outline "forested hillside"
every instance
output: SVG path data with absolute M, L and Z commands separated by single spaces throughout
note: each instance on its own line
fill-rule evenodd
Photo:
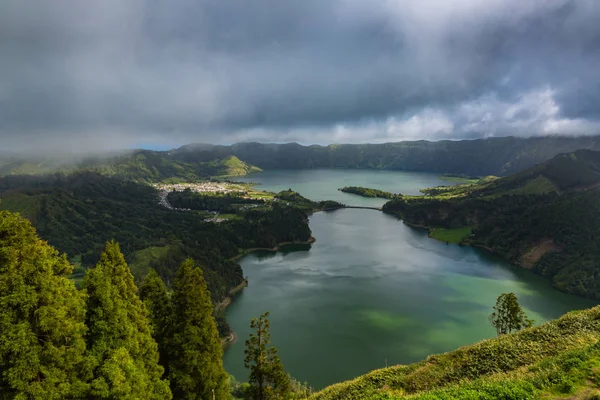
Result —
M 247 249 L 259 247 L 272 248 L 281 242 L 309 240 L 311 234 L 305 212 L 296 207 L 274 202 L 265 207 L 241 211 L 241 217 L 220 223 L 205 222 L 202 214 L 169 210 L 158 204 L 158 192 L 150 186 L 103 176 L 90 171 L 66 175 L 60 174 L 45 176 L 11 176 L 0 179 L 0 208 L 20 212 L 34 224 L 41 237 L 85 267 L 95 264 L 105 242 L 114 239 L 121 243 L 123 252 L 132 265 L 134 275 L 140 280 L 151 266 L 168 282 L 172 282 L 177 266 L 189 256 L 201 264 L 214 299 L 219 300 L 233 287 L 243 282 L 241 267 L 232 259 Z
M 452 237 L 453 232 L 462 234 L 462 243 L 484 247 L 514 263 L 551 278 L 556 287 L 567 292 L 594 298 L 600 298 L 600 282 L 597 278 L 600 273 L 600 160 L 600 152 L 583 150 L 572 153 L 560 155 L 545 163 L 511 176 L 478 184 L 436 188 L 424 191 L 424 196 L 402 196 L 385 204 L 383 210 L 398 216 L 409 224 L 434 228 L 433 237 L 440 233 Z
M 221 399 L 229 398 L 229 378 L 223 367 L 221 345 L 213 313 L 213 307 L 202 270 L 189 258 L 181 264 L 174 279 L 172 292 L 168 291 L 156 273 L 149 273 L 139 293 L 130 270 L 118 244 L 112 240 L 106 244 L 94 267 L 85 274 L 81 291 L 67 277 L 73 268 L 66 258 L 38 237 L 30 223 L 16 214 L 0 210 L 0 364 L 0 399 L 152 399 L 157 400 L 205 398 L 216 396 Z M 170 311 L 166 314 L 157 313 L 158 307 Z M 161 304 L 156 301 L 162 287 Z
M 470 140 L 429 142 L 424 140 L 376 144 L 344 144 L 303 146 L 296 143 L 281 144 L 239 143 L 229 146 L 201 144 L 191 144 L 169 151 L 138 150 L 117 155 L 71 158 L 49 154 L 42 157 L 25 157 L 13 154 L 0 155 L 0 175 L 49 173 L 58 171 L 71 172 L 82 170 L 97 172 L 103 175 L 142 182 L 158 182 L 171 180 L 190 181 L 218 176 L 238 176 L 266 169 L 346 168 L 399 170 L 462 174 L 470 176 L 505 175 L 517 172 L 548 160 L 561 153 L 566 153 L 581 149 L 600 150 L 600 136 L 580 137 L 549 136 L 526 138 L 506 137 Z
M 526 138 L 507 137 L 456 141 L 443 141 L 431 142 L 423 140 L 378 144 L 334 144 L 326 146 L 303 146 L 296 143 L 281 144 L 239 143 L 230 146 L 188 145 L 169 153 L 178 159 L 191 160 L 205 160 L 215 156 L 222 157 L 233 155 L 246 162 L 264 169 L 337 168 L 383 169 L 463 174 L 471 176 L 500 175 L 508 175 L 548 160 L 561 153 L 572 152 L 579 149 L 591 149 L 600 150 L 600 137 L 570 137 L 551 136 Z
M 205 160 L 187 160 L 174 157 L 167 152 L 144 150 L 137 150 L 117 155 L 109 155 L 89 157 L 82 157 L 71 159 L 53 155 L 30 157 L 24 157 L 15 155 L 0 157 L 0 175 L 43 174 L 59 172 L 68 173 L 86 171 L 120 179 L 139 182 L 152 183 L 166 181 L 194 181 L 216 177 L 239 176 L 254 172 L 260 172 L 259 168 L 247 164 L 232 155 L 225 155 L 221 158 L 214 155 Z

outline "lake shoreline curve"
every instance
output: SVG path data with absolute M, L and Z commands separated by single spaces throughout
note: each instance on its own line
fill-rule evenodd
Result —
M 275 247 L 271 248 L 258 247 L 244 250 L 241 254 L 230 259 L 230 260 L 235 261 L 245 256 L 257 251 L 279 252 L 282 247 L 289 245 L 309 245 L 315 243 L 316 239 L 312 236 L 306 241 L 291 241 L 278 243 Z M 215 305 L 215 312 L 223 312 L 232 302 L 236 295 L 249 285 L 247 276 L 243 281 L 243 282 L 231 289 L 223 300 Z M 233 329 L 228 336 L 221 339 L 221 344 L 223 349 L 236 342 L 237 337 Z

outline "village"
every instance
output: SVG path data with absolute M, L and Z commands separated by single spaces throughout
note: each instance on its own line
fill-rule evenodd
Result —
M 189 189 L 194 192 L 201 193 L 222 194 L 233 193 L 238 194 L 244 198 L 249 198 L 248 192 L 244 186 L 229 183 L 217 182 L 199 182 L 197 183 L 158 184 L 153 185 L 159 192 L 158 196 L 160 205 L 170 210 L 187 212 L 192 210 L 188 208 L 181 208 L 173 207 L 168 198 L 169 193 L 174 191 L 178 192 L 182 192 Z M 202 210 L 206 214 L 212 214 L 211 217 L 205 218 L 205 222 L 219 223 L 225 221 L 225 218 L 218 218 L 219 211 Z M 254 204 L 249 204 L 241 207 L 240 209 L 248 209 L 258 206 Z M 279 199 L 268 199 L 276 201 Z
M 196 183 L 188 183 L 166 184 L 156 184 L 153 186 L 161 192 L 184 191 L 188 189 L 195 192 L 204 193 L 237 193 L 244 194 L 248 191 L 243 186 L 234 184 L 218 182 L 200 182 Z

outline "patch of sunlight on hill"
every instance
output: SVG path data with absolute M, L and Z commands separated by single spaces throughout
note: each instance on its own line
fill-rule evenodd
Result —
M 143 278 L 148 273 L 150 268 L 149 265 L 151 261 L 157 260 L 167 255 L 170 248 L 170 246 L 154 246 L 141 250 L 137 251 L 130 256 L 129 266 L 131 270 L 133 275 L 138 279 Z

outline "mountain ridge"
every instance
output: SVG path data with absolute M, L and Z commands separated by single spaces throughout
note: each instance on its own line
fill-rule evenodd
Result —
M 177 178 L 185 180 L 204 179 L 213 176 L 227 175 L 226 171 L 215 169 L 215 163 L 233 155 L 248 166 L 237 171 L 245 173 L 258 171 L 255 167 L 262 169 L 302 169 L 331 168 L 354 169 L 380 169 L 462 174 L 472 176 L 500 175 L 505 176 L 544 162 L 561 153 L 569 153 L 579 149 L 600 150 L 600 135 L 575 137 L 565 136 L 547 136 L 523 138 L 515 137 L 502 137 L 456 141 L 446 140 L 431 142 L 426 140 L 394 142 L 379 144 L 357 144 L 303 145 L 296 143 L 271 143 L 243 142 L 230 145 L 218 145 L 194 143 L 166 151 L 133 150 L 127 154 L 113 155 L 104 158 L 96 156 L 73 162 L 68 168 L 55 161 L 50 157 L 29 159 L 15 156 L 0 159 L 0 175 L 27 173 L 44 173 L 85 168 L 127 178 L 153 182 L 168 178 Z

